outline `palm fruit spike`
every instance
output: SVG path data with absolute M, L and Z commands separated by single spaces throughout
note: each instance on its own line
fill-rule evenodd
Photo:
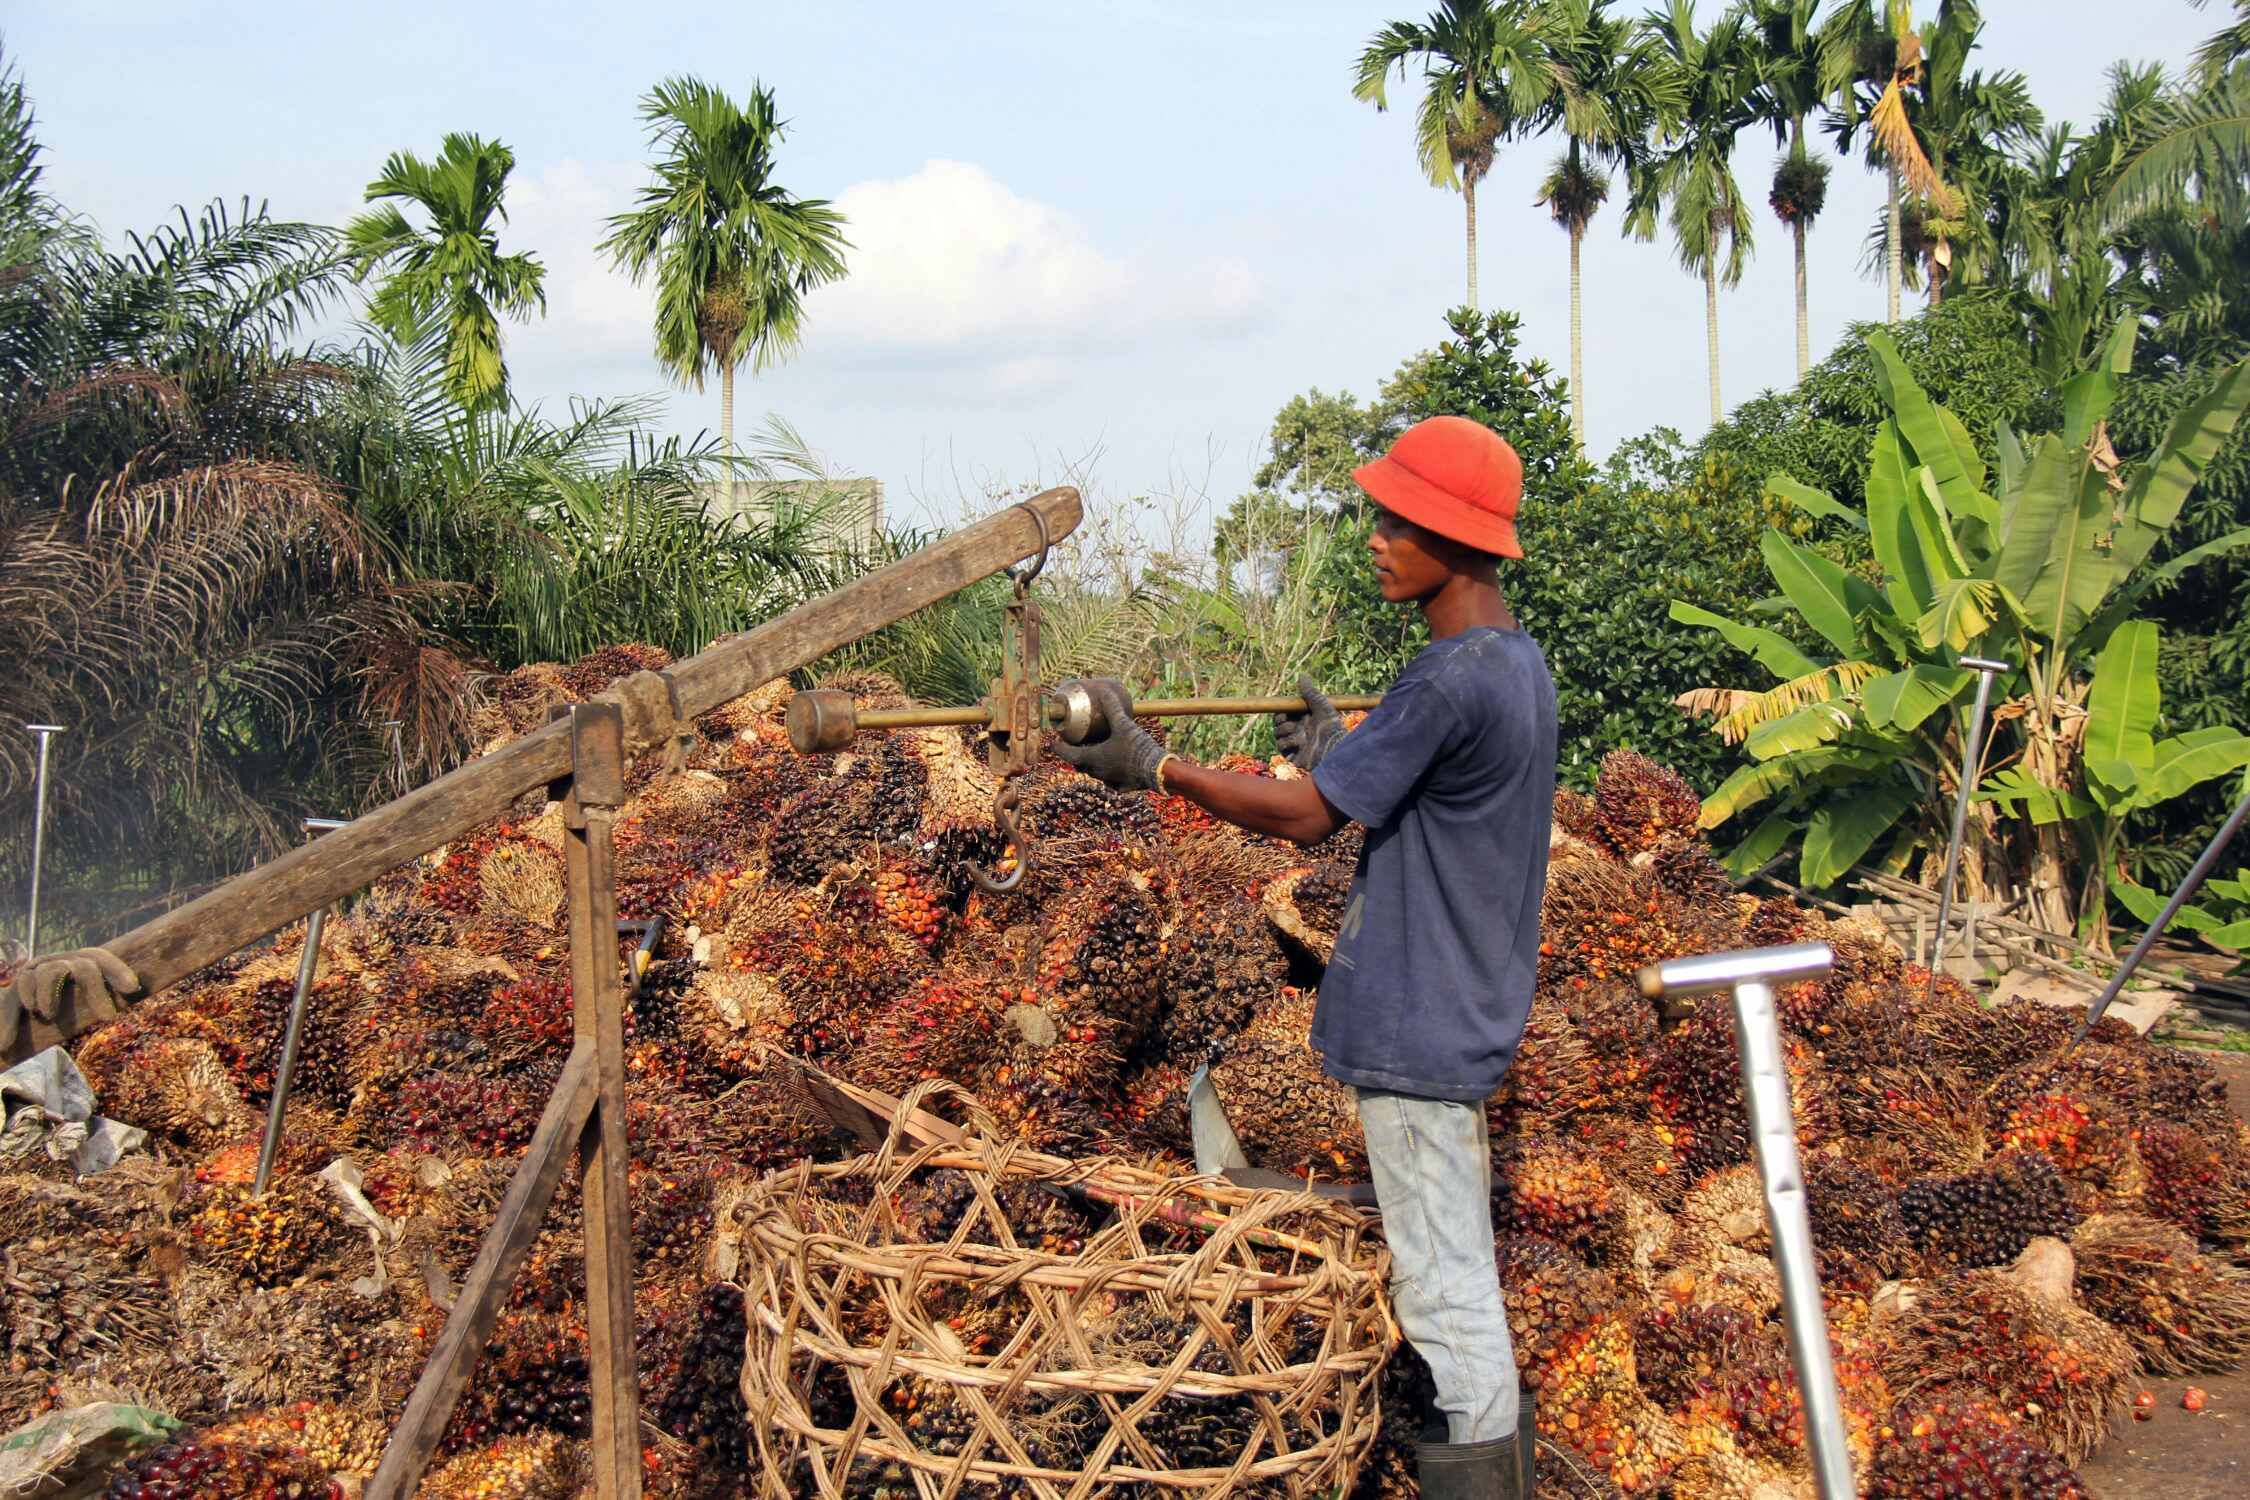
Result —
M 1644 1080 L 1659 1034 L 1656 1012 L 1629 981 L 1620 980 L 1562 991 L 1562 1001 L 1573 1034 L 1580 1039 L 1590 1057 L 1592 1075 L 1583 1108 L 1639 1112 L 1644 1107 L 1646 1092 Z
M 1192 1067 L 1205 1061 L 1262 1006 L 1275 1001 L 1288 981 L 1288 965 L 1269 924 L 1244 903 L 1189 911 L 1181 927 L 1166 942 L 1161 1008 L 1143 1049 L 1150 1056 Z
M 1899 1210 L 1911 1241 L 1933 1268 L 1962 1270 L 2011 1262 L 2035 1237 L 2067 1234 L 2081 1216 L 2070 1204 L 2068 1189 L 2051 1162 L 2043 1153 L 2018 1151 L 1997 1156 L 1973 1171 L 1950 1177 L 1926 1177 L 1909 1184 L 1899 1195 Z
M 1982 1496 L 2006 1496 L 2018 1500 L 2091 1500 L 2091 1493 L 2063 1458 L 2032 1438 L 1987 1399 L 1967 1390 L 1941 1390 L 1897 1403 L 1862 1481 L 1867 1500 L 1966 1500 Z
M 1519 1121 L 1527 1128 L 1557 1123 L 1582 1110 L 1592 1108 L 1601 1098 L 1601 1062 L 1573 1023 L 1566 1007 L 1550 995 L 1536 994 L 1515 1057 L 1499 1089 L 1487 1103 L 1495 1134 L 1510 1133 Z
M 218 1500 L 341 1500 L 344 1488 L 309 1458 L 284 1448 L 222 1443 L 199 1434 L 175 1437 L 135 1459 L 118 1474 L 103 1493 L 110 1500 L 158 1500 L 162 1497 L 193 1495 Z
M 1904 1397 L 1951 1387 L 1981 1390 L 2029 1435 L 2076 1463 L 2084 1459 L 2125 1413 L 2135 1354 L 2124 1337 L 2071 1301 L 2067 1269 L 2056 1284 L 2034 1286 L 2014 1273 L 1987 1268 L 1936 1280 L 1888 1332 L 1883 1344 L 1883 1369 L 1893 1388 Z
M 1591 798 L 1567 787 L 1559 787 L 1555 793 L 1552 817 L 1553 828 L 1560 834 L 1585 843 L 1589 848 L 1609 852 L 1602 837 L 1595 805 Z
M 543 1500 L 547 1497 L 579 1493 L 584 1465 L 572 1442 L 556 1433 L 541 1432 L 508 1438 L 457 1455 L 435 1468 L 416 1493 L 425 1500 Z
M 2133 1344 L 2143 1371 L 2154 1376 L 2218 1374 L 2235 1368 L 2250 1352 L 2250 1276 L 2204 1254 L 2190 1238 L 2171 1223 L 2136 1215 L 2100 1215 L 2087 1219 L 2070 1236 L 2076 1261 L 2075 1292 L 2089 1310 L 2118 1330 Z
M 346 1406 L 302 1401 L 283 1408 L 234 1416 L 205 1430 L 204 1439 L 212 1443 L 297 1451 L 323 1470 L 342 1475 L 371 1475 L 378 1463 L 389 1433 L 379 1416 Z
M 1147 1034 L 1162 999 L 1166 948 L 1165 915 L 1147 874 L 1132 872 L 1094 886 L 1076 900 L 1091 908 L 1092 918 L 1077 933 L 1068 932 L 1048 944 L 1041 956 L 1041 985 L 1059 1005 L 1061 1014 L 1074 1022 L 1084 1015 L 1099 1014 L 1114 1023 L 1107 1040 L 1121 1049 L 1130 1048 Z
M 1523 1383 L 1536 1391 L 1580 1379 L 1594 1372 L 1580 1368 L 1583 1356 L 1594 1350 L 1597 1365 L 1603 1360 L 1630 1359 L 1629 1302 L 1611 1273 L 1594 1269 L 1562 1245 L 1543 1236 L 1502 1233 L 1497 1244 L 1502 1286 Z M 1622 1351 L 1595 1338 L 1612 1329 L 1627 1336 Z
M 1741 1094 L 1738 1048 L 1732 1016 L 1718 1010 L 1694 1015 L 1664 1035 L 1656 1049 L 1648 1076 L 1650 1116 L 1673 1133 L 1672 1145 L 1693 1177 L 1748 1159 L 1748 1124 Z M 1800 1148 L 1810 1150 L 1833 1138 L 1840 1127 L 1835 1092 L 1809 1046 L 1794 1037 L 1785 1046 L 1784 1059 Z
M 2005 1104 L 1991 1100 L 1991 1130 L 1999 1150 L 2035 1150 L 2047 1156 L 2073 1188 L 2073 1200 L 2090 1209 L 2134 1206 L 2142 1195 L 2143 1173 L 2128 1119 L 2115 1103 L 2094 1091 L 2057 1086 L 2018 1096 Z
M 1711 913 L 1685 908 L 1657 883 L 1652 874 L 1604 859 L 1577 857 L 1551 862 L 1542 911 L 1539 986 L 1564 995 L 1609 981 L 1629 981 L 1647 964 L 1723 946 L 1733 930 L 1731 917 L 1721 921 Z
M 1684 1409 L 1696 1394 L 1715 1385 L 1727 1370 L 1777 1340 L 1771 1325 L 1737 1308 L 1716 1304 L 1657 1304 L 1640 1309 L 1632 1323 L 1637 1376 L 1647 1394 L 1667 1407 Z
M 253 1196 L 248 1186 L 231 1185 L 216 1187 L 190 1222 L 189 1234 L 198 1259 L 248 1284 L 263 1287 L 285 1285 L 342 1242 L 344 1228 L 338 1209 L 324 1185 L 313 1179 L 293 1177 L 274 1181 L 263 1198 Z
M 1945 989 L 1951 976 L 1940 976 L 1938 992 L 1947 996 L 1950 1004 L 1915 1013 L 1916 1038 L 1939 1060 L 1956 1066 L 1986 1084 L 2019 1067 L 2053 1053 L 2068 1041 L 2073 1026 L 2069 1016 L 2055 1007 L 2022 998 L 1979 1009 L 1971 999 L 1964 1014 L 1960 1000 Z M 1928 972 L 1910 964 L 1905 971 L 1907 983 L 1918 987 Z
M 998 1046 L 1004 1005 L 987 978 L 966 965 L 927 978 L 890 1003 L 868 1024 L 863 1042 L 851 1053 L 853 1077 L 866 1085 L 901 1094 L 926 1079 L 974 1079 L 988 1070 Z
M 2186 1125 L 2160 1120 L 2143 1125 L 2137 1145 L 2147 1175 L 2144 1193 L 2147 1212 L 2206 1242 L 2233 1244 L 2241 1241 L 2250 1229 L 2250 1196 L 2228 1157 L 2206 1134 Z
M 1618 749 L 1604 756 L 1594 796 L 1598 826 L 1611 847 L 1627 857 L 1650 849 L 1665 837 L 1697 839 L 1702 800 L 1688 783 L 1676 773 L 1631 750 Z

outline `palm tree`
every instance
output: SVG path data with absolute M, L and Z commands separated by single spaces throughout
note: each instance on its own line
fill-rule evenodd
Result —
M 776 149 L 784 132 L 771 91 L 755 84 L 743 106 L 698 79 L 682 77 L 664 81 L 644 97 L 641 110 L 659 157 L 633 211 L 613 217 L 601 248 L 638 283 L 653 278 L 656 290 L 655 353 L 677 382 L 699 390 L 714 366 L 721 375 L 721 451 L 733 462 L 735 369 L 747 353 L 758 370 L 792 352 L 801 340 L 804 298 L 811 290 L 845 275 L 844 219 L 826 200 L 798 198 L 774 181 Z
M 1548 112 L 1568 140 L 1542 183 L 1537 199 L 1570 237 L 1571 416 L 1573 439 L 1584 447 L 1584 379 L 1581 330 L 1581 249 L 1586 227 L 1606 200 L 1610 187 L 1609 164 L 1634 172 L 1645 165 L 1649 136 L 1670 125 L 1680 106 L 1683 92 L 1678 74 L 1666 65 L 1653 39 L 1625 19 L 1608 14 L 1609 0 L 1558 0 L 1547 11 L 1561 81 Z
M 1809 368 L 1810 344 L 1806 238 L 1824 205 L 1829 163 L 1809 154 L 1805 145 L 1805 120 L 1826 98 L 1816 26 L 1819 0 L 1750 0 L 1749 15 L 1763 42 L 1765 56 L 1760 95 L 1760 112 L 1786 150 L 1776 163 L 1768 205 L 1793 234 L 1797 375 L 1801 384 Z
M 1373 35 L 1358 61 L 1353 96 L 1387 110 L 1387 81 L 1394 69 L 1404 78 L 1410 61 L 1421 59 L 1425 84 L 1416 129 L 1417 156 L 1431 184 L 1463 192 L 1466 218 L 1467 306 L 1478 305 L 1475 188 L 1492 167 L 1498 142 L 1539 118 L 1562 84 L 1542 13 L 1524 0 L 1445 0 L 1425 22 L 1392 22 Z
M 1705 286 L 1711 417 L 1714 425 L 1723 419 L 1718 332 L 1718 290 L 1738 284 L 1752 247 L 1753 223 L 1732 168 L 1732 152 L 1739 132 L 1756 121 L 1755 97 L 1759 79 L 1758 45 L 1739 10 L 1720 18 L 1707 33 L 1696 30 L 1692 0 L 1671 0 L 1668 11 L 1651 13 L 1643 23 L 1682 78 L 1685 90 L 1684 117 L 1648 170 L 1646 191 L 1637 191 L 1632 227 L 1639 238 L 1652 238 L 1658 199 L 1669 200 L 1675 250 L 1682 267 L 1702 277 Z
M 1940 212 L 1950 212 L 1946 190 L 1913 133 L 1907 115 L 1907 92 L 1920 79 L 1923 40 L 1913 24 L 1911 0 L 1856 0 L 1846 0 L 1819 32 L 1823 76 L 1836 101 L 1838 146 L 1849 151 L 1854 130 L 1862 121 L 1870 128 L 1869 159 L 1882 163 L 1887 177 L 1886 254 L 1887 322 L 1898 323 L 1902 275 L 1902 189 L 1925 195 Z M 1874 93 L 1872 101 L 1863 97 L 1863 90 Z
M 443 319 L 447 391 L 465 411 L 504 404 L 508 385 L 501 353 L 500 314 L 520 318 L 534 309 L 544 312 L 543 268 L 532 254 L 501 255 L 494 222 L 507 220 L 502 196 L 515 159 L 507 146 L 461 132 L 446 135 L 436 161 L 426 163 L 411 152 L 396 152 L 366 190 L 365 200 L 382 205 L 359 216 L 346 229 L 346 252 L 361 282 L 380 267 L 387 272 L 368 308 L 369 320 L 402 345 L 414 342 L 428 320 Z M 420 206 L 427 219 L 426 229 L 414 228 L 394 199 Z

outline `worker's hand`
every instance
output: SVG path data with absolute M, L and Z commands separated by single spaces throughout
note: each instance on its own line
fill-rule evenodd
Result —
M 1157 790 L 1157 769 L 1166 754 L 1162 746 L 1133 720 L 1131 700 L 1120 683 L 1112 679 L 1090 679 L 1085 684 L 1093 700 L 1100 724 L 1084 743 L 1072 745 L 1056 736 L 1051 742 L 1054 753 L 1072 766 L 1118 790 Z
M 57 1019 L 65 989 L 73 990 L 77 1002 L 69 1014 L 79 1021 L 103 1021 L 118 1014 L 124 998 L 142 990 L 138 975 L 122 960 L 104 948 L 94 947 L 46 956 L 30 962 L 0 997 L 0 1051 L 12 1046 L 26 1015 L 48 1022 Z
M 1287 760 L 1301 770 L 1311 772 L 1347 731 L 1341 716 L 1330 700 L 1307 675 L 1298 679 L 1299 692 L 1309 705 L 1305 712 L 1276 714 L 1274 734 L 1277 746 Z

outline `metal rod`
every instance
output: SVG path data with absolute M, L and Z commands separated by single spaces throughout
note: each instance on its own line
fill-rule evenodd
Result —
M 2244 795 L 2182 882 L 2088 1012 L 2071 1041 L 2073 1048 L 2083 1039 L 2127 983 L 2173 918 L 2200 887 L 2217 861 L 2250 816 L 2250 793 Z
M 269 1110 L 254 1177 L 253 1197 L 262 1197 L 267 1188 L 280 1143 L 288 1098 L 290 1093 L 328 908 L 316 908 L 308 917 L 306 935 L 284 1037 L 281 1055 L 275 1072 Z M 345 820 L 307 818 L 302 821 L 306 830 L 317 834 L 345 826 Z
M 1855 1493 L 1797 1143 L 1773 991 L 1763 980 L 1749 979 L 1733 986 L 1743 1089 L 1765 1201 L 1790 1348 L 1803 1404 L 1806 1437 L 1821 1500 L 1850 1500 Z
M 1215 715 L 1248 715 L 1305 711 L 1308 705 L 1302 697 L 1274 697 L 1266 698 L 1198 698 L 1135 702 L 1134 717 L 1174 717 Z M 990 715 L 982 706 L 893 709 L 861 709 L 854 719 L 860 730 L 933 727 L 986 724 Z M 1382 701 L 1378 695 L 1332 697 L 1331 703 L 1340 713 L 1372 708 Z M 1059 718 L 1060 706 L 1049 705 L 1049 719 Z
M 267 1121 L 255 1172 L 253 1188 L 254 1196 L 264 1196 L 278 1148 L 318 957 L 327 910 L 324 906 L 313 911 L 307 920 L 307 929 L 281 1054 L 274 1077 Z
M 1995 674 L 2010 669 L 2009 663 L 1983 658 L 1963 657 L 1960 664 L 1978 671 L 1978 684 L 1969 732 L 1966 741 L 1943 877 L 1938 912 L 1925 989 L 1925 1004 L 1933 997 L 1936 977 L 1943 958 L 1954 888 L 1965 831 L 1966 817 L 1979 767 L 1990 693 Z M 1972 906 L 1964 925 L 1965 952 L 1973 963 L 1973 936 L 1974 911 Z
M 52 735 L 63 731 L 63 725 L 27 724 L 26 728 L 40 737 L 35 785 L 34 835 L 29 893 L 29 908 L 25 943 L 27 961 L 37 956 L 37 927 L 41 868 L 43 857 L 44 812 L 49 760 L 49 745 Z

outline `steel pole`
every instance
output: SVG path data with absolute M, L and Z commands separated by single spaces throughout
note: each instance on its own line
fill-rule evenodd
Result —
M 1925 1003 L 1934 995 L 1935 982 L 1945 949 L 1947 928 L 1968 810 L 1981 759 L 1983 737 L 1991 687 L 1996 673 L 2009 670 L 2009 663 L 1981 658 L 1963 658 L 1960 664 L 1978 671 L 1979 677 L 1969 733 L 1966 742 L 1943 877 L 1928 979 L 1925 988 Z M 1973 960 L 1973 907 L 1964 928 L 1964 941 L 1969 955 Z
M 43 857 L 44 810 L 49 762 L 49 746 L 52 735 L 63 731 L 60 725 L 27 724 L 27 728 L 39 736 L 39 746 L 35 785 L 34 835 L 29 886 L 29 908 L 25 943 L 27 960 L 38 955 L 37 926 L 41 869 Z
M 1762 1187 L 1791 1352 L 1804 1409 L 1806 1437 L 1820 1500 L 1851 1500 L 1855 1493 L 1797 1144 L 1780 1028 L 1772 986 L 1823 976 L 1833 965 L 1833 951 L 1823 944 L 1802 944 L 1678 959 L 1640 972 L 1640 991 L 1650 999 L 1731 989 L 1734 998 L 1742 1086 Z
M 310 914 L 281 1052 L 275 1073 L 268 1115 L 254 1177 L 253 1196 L 262 1197 L 267 1188 L 281 1137 L 287 1102 L 291 1088 L 328 908 L 320 907 Z M 343 820 L 306 818 L 302 826 L 315 834 L 346 826 Z
M 2246 793 L 2235 808 L 2108 984 L 2091 1007 L 2071 1041 L 2073 1047 L 2082 1041 L 2110 1004 L 2114 1001 L 2181 908 L 2191 899 L 2250 815 L 2250 793 Z

